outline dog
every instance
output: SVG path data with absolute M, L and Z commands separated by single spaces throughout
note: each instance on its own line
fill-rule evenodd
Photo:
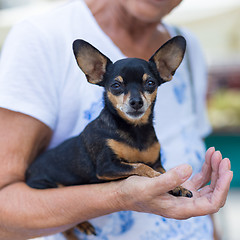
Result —
M 153 111 L 158 87 L 162 84 L 171 80 L 176 70 L 182 61 L 186 47 L 186 40 L 181 36 L 176 36 L 168 41 L 156 51 L 152 57 L 147 61 L 137 58 L 127 58 L 119 60 L 114 63 L 97 49 L 86 41 L 82 40 L 75 40 L 73 44 L 73 51 L 78 65 L 85 75 L 89 83 L 98 85 L 104 88 L 104 107 L 99 116 L 93 121 L 89 123 L 80 135 L 67 140 L 55 148 L 47 151 L 38 157 L 28 168 L 26 174 L 26 182 L 30 187 L 39 189 L 54 188 L 61 186 L 68 186 L 86 184 L 99 183 L 116 180 L 123 179 L 133 175 L 143 176 L 153 178 L 166 172 L 161 164 L 160 147 L 153 125 Z M 192 192 L 180 186 L 172 190 L 170 194 L 177 196 L 192 197 Z M 87 234 L 96 234 L 93 226 L 87 222 L 77 225 L 79 229 Z M 71 229 L 64 233 L 67 239 L 77 239 Z

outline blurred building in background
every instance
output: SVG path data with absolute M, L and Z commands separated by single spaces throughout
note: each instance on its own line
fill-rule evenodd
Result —
M 17 22 L 29 16 L 38 14 L 47 10 L 54 7 L 62 2 L 64 2 L 64 0 L 0 0 L 0 49 L 8 32 L 13 25 Z
M 0 3 L 0 8 L 2 9 L 15 7 L 20 6 L 25 4 L 25 5 L 30 3 L 30 0 L 1 0 Z
M 209 116 L 215 131 L 236 133 L 240 134 L 240 31 L 239 27 L 240 21 L 240 0 L 214 0 L 210 1 L 206 0 L 199 1 L 195 0 L 184 0 L 180 6 L 170 16 L 166 18 L 166 21 L 174 24 L 176 23 L 191 30 L 198 38 L 203 47 L 209 68 L 208 111 L 209 109 Z
M 3 9 L 8 8 L 12 8 L 21 6 L 31 4 L 35 2 L 35 3 L 38 2 L 42 2 L 46 1 L 44 2 L 55 1 L 53 0 L 0 0 L 0 8 Z M 57 1 L 59 0 L 54 0 Z

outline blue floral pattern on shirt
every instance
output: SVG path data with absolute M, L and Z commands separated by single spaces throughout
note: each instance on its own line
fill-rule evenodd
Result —
M 183 104 L 185 102 L 186 98 L 186 91 L 187 87 L 186 83 L 182 82 L 180 83 L 179 83 L 173 86 L 173 91 L 177 101 L 179 104 Z
M 100 111 L 103 107 L 104 106 L 103 103 L 102 99 L 100 100 L 92 103 L 90 108 L 84 111 L 84 119 L 90 122 L 91 121 L 93 120 L 99 115 Z

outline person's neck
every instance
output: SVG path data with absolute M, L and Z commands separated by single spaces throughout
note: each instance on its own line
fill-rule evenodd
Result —
M 116 1 L 111 1 L 111 5 L 108 0 L 101 0 L 95 1 L 89 0 L 85 0 L 85 1 L 99 25 L 102 29 L 105 32 L 127 57 L 135 57 L 142 58 L 148 60 L 152 55 L 163 43 L 169 39 L 169 35 L 165 28 L 161 25 L 160 21 L 154 22 L 145 22 L 135 17 L 130 14 Z

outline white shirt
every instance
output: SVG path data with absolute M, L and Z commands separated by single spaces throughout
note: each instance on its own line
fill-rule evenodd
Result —
M 72 49 L 72 44 L 75 39 L 83 39 L 89 42 L 110 58 L 113 62 L 126 56 L 121 51 L 101 29 L 84 2 L 85 1 L 72 1 L 43 15 L 26 20 L 16 25 L 11 31 L 3 48 L 0 63 L 0 107 L 23 113 L 38 119 L 50 127 L 54 133 L 49 148 L 53 147 L 67 139 L 80 133 L 89 121 L 93 120 L 99 113 L 103 107 L 102 97 L 103 89 L 88 83 L 84 75 L 77 66 Z M 206 116 L 205 104 L 206 82 L 206 71 L 202 54 L 197 41 L 187 30 L 180 30 L 187 40 L 189 56 L 193 77 L 193 82 L 191 86 L 188 64 L 186 57 L 177 71 L 172 81 L 159 87 L 155 111 L 155 127 L 161 146 L 162 161 L 166 169 L 185 163 L 191 164 L 195 173 L 199 171 L 204 160 L 205 148 L 202 138 L 211 131 Z M 136 240 L 174 239 L 205 240 L 212 239 L 212 225 L 209 216 L 198 217 L 180 221 L 150 214 L 127 211 L 112 214 L 91 220 L 98 233 L 98 237 L 81 235 L 81 239 L 115 240 L 119 239 Z M 44 239 L 64 239 L 60 233 Z M 166 26 L 173 37 L 176 33 L 174 27 Z M 196 103 L 193 110 L 193 98 Z

